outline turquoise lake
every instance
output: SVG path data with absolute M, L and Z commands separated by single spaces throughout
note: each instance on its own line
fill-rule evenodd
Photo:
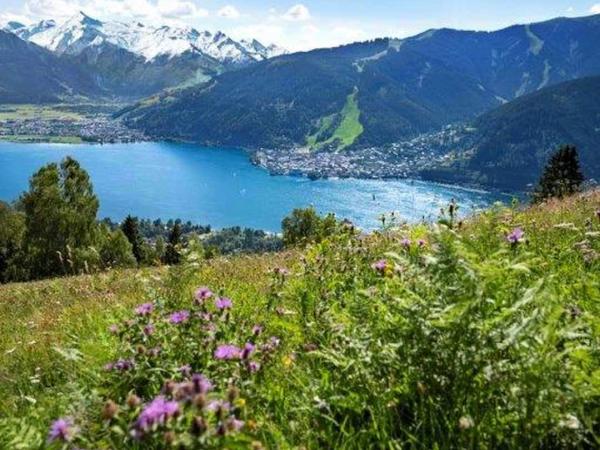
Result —
M 97 145 L 25 144 L 0 143 L 0 200 L 13 201 L 27 188 L 29 178 L 35 171 L 48 162 L 58 162 L 67 155 L 76 158 L 89 173 L 101 204 L 99 217 L 120 220 L 129 214 L 144 218 L 178 218 L 219 228 L 236 225 L 279 232 L 281 219 L 294 208 L 312 205 L 320 212 L 333 212 L 366 229 L 376 228 L 379 224 L 378 218 L 382 213 L 394 211 L 405 220 L 412 221 L 436 219 L 440 209 L 453 198 L 460 204 L 463 214 L 483 208 L 501 198 L 495 194 L 419 181 L 395 180 L 328 179 L 313 181 L 304 178 L 287 176 L 274 176 L 250 163 L 247 154 L 240 150 L 211 148 L 180 144 L 156 142 L 148 143 Z

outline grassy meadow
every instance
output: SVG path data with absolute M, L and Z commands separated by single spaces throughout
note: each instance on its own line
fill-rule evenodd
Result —
M 528 208 L 499 206 L 461 223 L 447 210 L 439 224 L 393 225 L 367 236 L 347 227 L 320 243 L 298 251 L 205 260 L 200 252 L 189 251 L 185 264 L 178 267 L 120 271 L 0 287 L 0 448 L 152 448 L 387 448 L 391 449 L 594 448 L 600 446 L 600 191 L 596 191 Z

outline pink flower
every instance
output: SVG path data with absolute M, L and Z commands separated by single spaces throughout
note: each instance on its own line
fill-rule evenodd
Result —
M 259 371 L 261 366 L 259 365 L 261 364 L 255 361 L 251 361 L 249 362 L 248 363 L 248 369 L 251 373 L 255 373 Z
M 258 336 L 262 333 L 263 329 L 264 328 L 260 325 L 254 325 L 252 329 L 252 332 L 254 336 Z
M 199 287 L 195 292 L 195 298 L 197 302 L 201 304 L 202 303 L 213 296 L 213 292 L 207 287 Z
M 172 324 L 179 324 L 185 322 L 189 319 L 190 315 L 189 311 L 185 310 L 181 310 L 183 311 L 178 311 L 171 314 L 169 318 L 169 322 Z
M 151 303 L 144 303 L 135 308 L 135 313 L 138 315 L 143 316 L 150 315 L 153 311 L 155 306 Z
M 249 342 L 247 342 L 244 347 L 241 354 L 242 359 L 248 359 L 250 355 L 254 352 L 255 348 L 255 345 Z
M 385 272 L 385 271 L 387 267 L 388 266 L 387 261 L 382 259 L 374 263 L 373 263 L 371 267 L 375 270 L 381 273 Z
M 195 392 L 204 394 L 208 392 L 213 389 L 213 385 L 210 380 L 203 375 L 199 374 L 194 374 L 192 377 L 192 382 L 194 386 Z
M 411 240 L 405 237 L 400 241 L 400 243 L 403 247 L 408 248 L 411 246 Z
M 149 323 L 143 327 L 143 333 L 147 336 L 151 335 L 154 333 L 155 329 L 154 325 L 151 323 Z
M 423 239 L 419 239 L 417 242 L 418 247 L 421 248 L 425 247 L 427 244 L 427 242 Z
M 274 273 L 282 277 L 285 277 L 289 275 L 289 270 L 285 268 L 281 267 L 278 267 L 274 269 Z
M 523 241 L 525 232 L 519 227 L 517 227 L 510 233 L 505 237 L 510 244 L 515 245 Z
M 48 442 L 60 441 L 67 442 L 73 438 L 76 431 L 73 425 L 72 419 L 68 418 L 60 418 L 53 422 L 50 428 L 48 438 Z
M 214 358 L 222 360 L 227 360 L 240 359 L 242 354 L 242 350 L 238 347 L 234 345 L 222 345 L 218 346 L 214 353 Z
M 109 332 L 112 334 L 117 334 L 119 332 L 119 328 L 118 325 L 114 324 L 113 324 L 109 326 Z
M 155 425 L 163 425 L 171 418 L 179 414 L 179 404 L 175 401 L 168 401 L 162 396 L 158 396 L 149 404 L 143 409 L 138 418 L 135 425 L 138 430 L 142 432 L 147 431 Z
M 216 308 L 221 310 L 230 309 L 232 308 L 232 303 L 231 299 L 224 297 L 219 297 L 215 302 L 215 304 Z

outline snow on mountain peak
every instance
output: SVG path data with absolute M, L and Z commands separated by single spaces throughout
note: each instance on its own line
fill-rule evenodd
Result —
M 153 27 L 137 22 L 127 24 L 115 21 L 102 21 L 92 18 L 81 11 L 60 25 L 52 20 L 43 21 L 30 26 L 18 24 L 7 25 L 3 29 L 14 33 L 23 39 L 27 40 L 56 52 L 77 55 L 87 48 L 104 44 L 111 44 L 139 55 L 150 61 L 158 57 L 174 57 L 189 52 L 205 54 L 223 63 L 240 64 L 267 59 L 285 53 L 285 50 L 273 45 L 266 47 L 256 40 L 236 42 L 220 31 L 213 34 L 208 31 L 199 32 L 191 27 L 171 27 L 167 26 Z

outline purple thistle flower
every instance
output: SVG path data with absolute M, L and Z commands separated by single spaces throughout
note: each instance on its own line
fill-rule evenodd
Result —
M 261 366 L 259 365 L 261 364 L 255 361 L 249 361 L 248 364 L 248 369 L 251 373 L 255 373 L 259 371 Z
M 137 420 L 135 425 L 138 430 L 142 432 L 148 431 L 151 428 L 156 425 L 163 425 L 171 418 L 177 416 L 179 413 L 179 404 L 175 401 L 168 401 L 162 396 L 158 396 L 149 404 L 144 407 Z
M 217 309 L 223 310 L 232 308 L 232 303 L 231 299 L 224 297 L 220 297 L 215 301 L 215 305 Z
M 169 322 L 172 324 L 179 324 L 185 322 L 189 319 L 190 315 L 189 311 L 185 310 L 181 310 L 183 311 L 179 311 L 172 313 L 169 317 Z
M 161 348 L 159 347 L 156 347 L 149 349 L 147 353 L 149 357 L 157 357 L 161 352 Z
M 190 376 L 192 368 L 191 367 L 189 364 L 185 364 L 178 369 L 182 376 Z
M 60 441 L 67 442 L 73 438 L 76 431 L 74 427 L 72 419 L 68 418 L 59 418 L 53 422 L 50 428 L 48 438 L 48 442 Z
M 421 248 L 425 247 L 427 243 L 424 239 L 419 239 L 417 242 L 418 247 Z
M 510 244 L 515 245 L 523 241 L 524 235 L 525 233 L 519 226 L 512 231 L 506 237 L 507 240 Z
M 119 328 L 118 325 L 114 324 L 111 324 L 108 329 L 111 334 L 117 334 L 119 332 Z
M 375 270 L 381 273 L 385 272 L 385 271 L 387 267 L 387 261 L 385 260 L 380 260 L 374 263 L 373 263 L 371 267 Z
M 149 336 L 153 334 L 155 330 L 155 328 L 153 324 L 151 323 L 149 323 L 143 327 L 143 333 L 147 336 Z
M 134 362 L 131 360 L 119 359 L 119 360 L 114 363 L 113 362 L 112 368 L 113 370 L 120 371 L 126 371 L 132 369 L 134 366 Z
M 213 389 L 213 385 L 211 381 L 202 374 L 194 374 L 192 377 L 192 382 L 194 386 L 194 390 L 198 393 L 205 394 Z
M 252 333 L 254 336 L 258 336 L 262 333 L 263 329 L 264 328 L 260 325 L 254 325 L 252 329 Z
M 242 359 L 248 359 L 250 355 L 254 352 L 255 348 L 255 345 L 249 342 L 247 342 L 244 347 L 241 354 Z
M 231 404 L 228 402 L 221 400 L 211 400 L 206 407 L 207 411 L 215 412 L 219 410 L 229 411 L 231 408 Z
M 226 427 L 228 431 L 232 431 L 236 432 L 240 430 L 244 425 L 244 421 L 239 420 L 232 416 L 232 417 L 228 418 L 226 422 Z
M 272 336 L 267 343 L 266 343 L 261 346 L 261 350 L 265 352 L 271 352 L 275 350 L 280 344 L 280 339 L 274 336 Z
M 153 311 L 155 306 L 151 303 L 144 303 L 135 308 L 135 313 L 140 316 L 145 316 L 150 315 Z
M 400 243 L 403 247 L 408 248 L 411 246 L 411 240 L 405 237 L 400 241 Z
M 207 287 L 199 287 L 195 292 L 195 298 L 197 302 L 197 303 L 201 304 L 202 303 L 213 296 L 213 292 Z
M 226 344 L 228 345 L 222 345 L 218 346 L 214 353 L 214 358 L 222 360 L 227 360 L 240 359 L 242 350 L 238 347 L 234 345 Z

